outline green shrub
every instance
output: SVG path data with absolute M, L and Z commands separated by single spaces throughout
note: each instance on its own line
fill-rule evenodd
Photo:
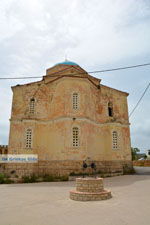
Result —
M 5 178 L 10 178 L 10 175 L 5 175 Z
M 34 175 L 28 176 L 23 176 L 22 179 L 23 183 L 33 183 L 37 182 L 38 178 L 37 176 L 33 174 Z
M 69 177 L 67 176 L 61 176 L 59 177 L 60 181 L 68 181 L 69 179 Z
M 68 181 L 69 180 L 68 176 L 55 176 L 47 174 L 46 173 L 43 177 L 43 181 L 46 182 L 51 182 L 64 181 Z
M 43 176 L 43 181 L 46 182 L 52 182 L 56 180 L 55 178 L 54 180 L 54 176 L 46 174 Z
M 76 176 L 75 172 L 71 172 L 70 175 L 71 176 Z
M 14 183 L 14 181 L 8 178 L 7 179 L 6 178 L 4 182 L 6 183 L 4 184 L 10 184 Z
M 5 179 L 5 175 L 4 174 L 0 174 L 0 184 L 4 184 Z
M 75 173 L 76 172 L 72 172 L 71 171 L 70 176 L 87 176 L 92 175 L 90 172 L 90 174 L 85 172 Z
M 24 176 L 22 177 L 22 181 L 23 183 L 27 183 L 42 182 L 53 182 L 64 181 L 68 181 L 69 179 L 69 177 L 67 176 L 55 176 L 47 174 L 46 174 L 43 176 L 39 177 L 35 175 L 28 176 Z
M 14 183 L 14 181 L 10 179 L 8 178 L 10 177 L 3 174 L 0 174 L 0 184 L 9 184 Z

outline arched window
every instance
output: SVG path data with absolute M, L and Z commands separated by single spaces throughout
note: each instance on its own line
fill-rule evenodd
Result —
M 32 98 L 30 100 L 29 110 L 30 114 L 34 114 L 35 112 L 35 100 L 36 99 Z
M 117 149 L 118 147 L 118 135 L 117 131 L 113 131 L 112 134 L 112 147 L 113 149 Z
M 26 140 L 25 147 L 29 149 L 32 147 L 32 129 L 27 129 L 26 132 Z
M 78 109 L 79 105 L 79 97 L 78 93 L 73 93 L 72 98 L 72 105 L 73 109 Z
M 73 139 L 72 141 L 73 147 L 78 147 L 79 145 L 79 128 L 77 127 L 73 127 L 72 131 Z
M 109 117 L 113 117 L 113 106 L 112 102 L 109 102 L 108 105 L 108 113 Z

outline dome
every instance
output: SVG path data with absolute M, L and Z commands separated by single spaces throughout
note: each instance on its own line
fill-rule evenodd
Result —
M 78 66 L 78 64 L 74 62 L 66 60 L 66 61 L 58 63 L 55 65 L 60 65 L 64 64 L 65 65 L 69 65 Z

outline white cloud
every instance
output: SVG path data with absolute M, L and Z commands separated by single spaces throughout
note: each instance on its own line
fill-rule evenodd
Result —
M 150 34 L 149 26 L 150 22 L 147 18 L 149 11 L 145 1 L 138 1 L 135 5 L 135 0 L 121 1 L 103 0 L 99 1 L 95 0 L 91 1 L 82 1 L 76 0 L 72 1 L 66 0 L 60 1 L 56 0 L 46 1 L 37 0 L 31 1 L 18 1 L 14 0 L 9 2 L 6 6 L 5 2 L 1 10 L 1 39 L 8 43 L 9 46 L 15 48 L 17 54 L 18 54 L 24 59 L 28 57 L 32 63 L 33 61 L 37 61 L 46 54 L 52 63 L 59 57 L 60 59 L 64 57 L 66 50 L 69 55 L 69 57 L 86 62 L 88 64 L 92 62 L 105 64 L 113 61 L 117 61 L 123 58 L 139 55 L 150 50 L 149 42 Z

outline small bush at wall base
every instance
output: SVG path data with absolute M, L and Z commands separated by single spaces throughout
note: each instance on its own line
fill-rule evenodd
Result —
M 0 184 L 9 184 L 14 183 L 14 181 L 8 178 L 9 177 L 3 174 L 0 174 Z
M 123 175 L 134 174 L 135 174 L 135 172 L 134 168 L 132 168 L 124 167 L 123 174 Z
M 67 176 L 62 176 L 58 178 L 61 180 L 59 181 L 68 181 L 69 179 L 69 177 Z
M 14 181 L 10 179 L 5 178 L 7 179 L 5 179 L 5 184 L 10 184 L 14 183 Z
M 23 176 L 22 178 L 22 182 L 24 183 L 28 183 L 43 182 L 53 182 L 64 181 L 68 181 L 69 179 L 69 177 L 67 176 L 54 176 L 47 174 L 46 174 L 43 176 L 37 176 L 33 174 L 34 175 L 28 176 Z
M 86 173 L 81 173 L 83 172 L 79 173 L 72 172 L 71 171 L 70 176 L 88 176 L 92 174 Z
M 23 176 L 22 178 L 22 182 L 25 183 L 34 183 L 38 181 L 38 177 L 37 176 L 33 174 L 34 175 L 28 176 Z
M 55 181 L 53 176 L 51 175 L 45 174 L 42 178 L 44 182 L 51 182 Z
M 69 177 L 67 176 L 56 176 L 45 174 L 43 177 L 43 181 L 46 182 L 51 182 L 64 181 L 68 181 L 69 179 Z
M 4 183 L 5 175 L 4 174 L 0 174 L 0 184 L 3 184 Z

